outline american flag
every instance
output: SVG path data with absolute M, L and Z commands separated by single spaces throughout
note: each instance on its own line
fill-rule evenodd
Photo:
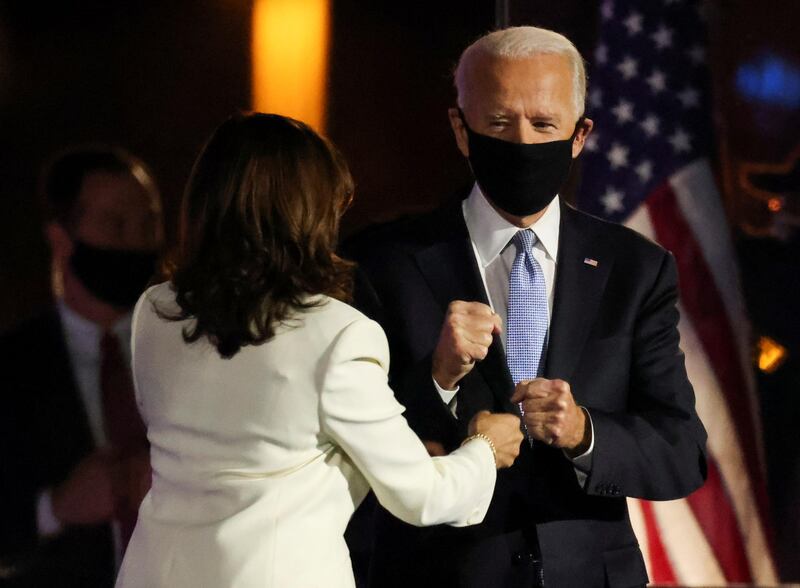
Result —
M 583 158 L 583 183 L 578 202 L 580 209 L 626 224 L 665 246 L 676 256 L 680 280 L 681 346 L 686 355 L 687 371 L 695 389 L 698 412 L 708 431 L 709 469 L 707 484 L 686 499 L 666 502 L 629 501 L 632 520 L 653 582 L 662 584 L 715 585 L 744 582 L 771 584 L 778 582 L 771 551 L 758 406 L 751 369 L 749 336 L 729 231 L 708 159 L 712 151 L 704 4 L 691 0 L 604 0 L 601 5 L 599 40 L 592 61 L 587 115 L 595 121 L 595 130 L 588 138 Z

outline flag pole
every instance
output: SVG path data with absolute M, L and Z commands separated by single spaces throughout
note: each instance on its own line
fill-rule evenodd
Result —
M 495 0 L 495 25 L 497 29 L 507 28 L 509 25 L 509 8 L 510 0 Z

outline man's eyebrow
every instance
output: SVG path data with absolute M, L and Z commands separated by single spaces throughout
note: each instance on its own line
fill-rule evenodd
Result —
M 551 121 L 556 122 L 560 120 L 561 116 L 555 112 L 538 111 L 523 117 L 529 120 Z M 486 114 L 489 120 L 495 120 L 516 118 L 520 116 L 518 113 L 500 110 Z
M 557 121 L 561 118 L 559 114 L 555 112 L 550 112 L 540 111 L 532 114 L 527 117 L 528 119 L 533 120 L 538 120 Z

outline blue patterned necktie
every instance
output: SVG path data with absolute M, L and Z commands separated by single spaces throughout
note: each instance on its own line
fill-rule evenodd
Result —
M 538 238 L 533 231 L 525 229 L 517 232 L 513 239 L 516 250 L 516 256 L 513 263 L 509 283 L 507 334 L 507 344 L 506 349 L 508 366 L 515 385 L 521 381 L 536 378 L 539 374 L 546 341 L 549 322 L 547 296 L 544 276 L 542 268 L 531 252 Z M 524 413 L 521 404 L 519 409 Z

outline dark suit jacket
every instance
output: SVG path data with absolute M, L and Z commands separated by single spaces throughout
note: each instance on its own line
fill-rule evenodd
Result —
M 115 571 L 113 544 L 109 525 L 69 527 L 58 537 L 49 541 L 38 541 L 35 510 L 38 492 L 62 482 L 77 463 L 94 449 L 94 442 L 72 373 L 58 313 L 54 309 L 26 322 L 0 338 L 0 388 L 3 396 L 0 432 L 0 565 L 7 573 L 0 575 L 0 586 L 61 587 L 105 587 L 113 585 Z
M 678 345 L 677 279 L 674 261 L 668 252 L 625 227 L 605 222 L 562 205 L 553 312 L 544 376 L 569 381 L 575 399 L 591 413 L 595 436 L 592 469 L 584 488 L 579 485 L 572 464 L 559 449 L 524 442 L 516 465 L 499 473 L 493 501 L 484 523 L 475 527 L 414 529 L 383 513 L 379 518 L 372 572 L 373 586 L 530 587 L 534 584 L 535 559 L 542 562 L 545 584 L 556 588 L 642 585 L 647 579 L 643 560 L 629 521 L 625 496 L 662 500 L 684 497 L 702 484 L 705 476 L 705 431 L 696 414 L 693 394 Z M 426 217 L 372 230 L 355 240 L 350 251 L 360 265 L 356 297 L 361 308 L 384 326 L 391 346 L 391 382 L 412 427 L 423 440 L 437 440 L 452 450 L 465 436 L 470 418 L 480 410 L 519 412 L 509 401 L 513 388 L 501 343 L 496 339 L 487 358 L 460 382 L 456 419 L 442 402 L 431 380 L 431 357 L 449 303 L 454 300 L 487 301 L 459 203 Z M 598 262 L 596 268 L 584 262 L 587 257 Z

